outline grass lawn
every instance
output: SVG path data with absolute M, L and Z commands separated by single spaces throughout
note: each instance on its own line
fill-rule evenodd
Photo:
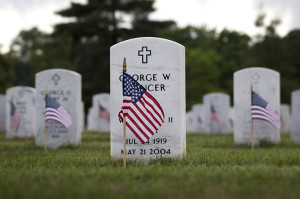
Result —
M 0 199 L 15 198 L 41 199 L 46 198 L 85 198 L 89 199 L 98 198 L 187 198 L 260 198 L 264 199 L 275 198 L 300 198 L 300 143 L 291 142 L 288 134 L 282 134 L 280 144 L 276 146 L 266 144 L 262 147 L 252 151 L 246 146 L 233 146 L 233 134 L 222 136 L 206 136 L 198 134 L 187 134 L 187 156 L 182 160 L 159 159 L 151 161 L 146 165 L 136 162 L 127 163 L 128 169 L 122 169 L 122 161 L 114 161 L 110 159 L 110 134 L 100 134 L 85 132 L 82 136 L 82 144 L 78 146 L 71 146 L 44 153 L 43 148 L 36 147 L 33 139 L 24 139 L 6 140 L 4 133 L 0 134 Z

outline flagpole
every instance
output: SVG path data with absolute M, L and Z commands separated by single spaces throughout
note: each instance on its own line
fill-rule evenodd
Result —
M 124 111 L 123 114 L 123 165 L 125 169 L 126 167 L 126 116 L 124 115 Z M 123 65 L 123 73 L 127 72 L 126 71 L 126 59 L 124 56 Z
M 254 150 L 254 131 L 253 133 L 254 129 L 253 131 L 253 125 L 252 112 L 251 115 L 251 149 Z M 251 87 L 250 85 L 251 89 L 250 87 L 251 93 L 251 105 L 252 107 L 252 102 L 253 98 L 252 100 L 253 85 L 251 81 Z
M 45 140 L 44 149 L 46 153 L 47 151 L 47 120 L 45 120 Z M 48 87 L 46 87 L 46 96 L 48 93 Z
M 210 135 L 212 135 L 213 122 L 212 117 L 212 109 L 211 111 L 212 107 L 212 102 L 210 102 Z

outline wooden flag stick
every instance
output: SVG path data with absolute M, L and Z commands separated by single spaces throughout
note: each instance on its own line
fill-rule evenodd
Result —
M 126 167 L 126 115 L 124 115 L 125 113 L 124 114 L 124 110 L 123 108 L 123 165 L 125 169 Z M 123 65 L 123 73 L 127 72 L 126 71 L 126 59 L 124 56 Z M 127 111 L 126 109 L 125 111 Z
M 251 115 L 251 149 L 254 150 L 254 131 L 253 133 L 254 129 L 253 131 L 253 125 L 252 112 Z M 252 99 L 253 101 L 252 97 L 253 85 L 251 81 L 251 89 L 250 87 L 251 93 L 251 107 L 252 105 Z
M 46 153 L 47 151 L 47 120 L 45 120 L 45 140 L 44 149 Z M 48 87 L 46 87 L 46 96 L 48 93 Z

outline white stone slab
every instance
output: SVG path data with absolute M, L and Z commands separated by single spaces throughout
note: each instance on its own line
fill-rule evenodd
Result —
M 231 107 L 229 109 L 229 117 L 228 115 L 229 119 L 228 117 L 229 121 L 229 133 L 233 133 L 234 123 L 234 109 L 235 108 Z
M 100 93 L 98 94 L 93 96 L 92 102 L 93 108 L 93 116 L 92 121 L 93 121 L 96 123 L 91 126 L 95 126 L 96 127 L 95 131 L 102 133 L 106 132 L 106 133 L 110 131 L 110 94 L 108 93 Z
M 35 89 L 31 87 L 23 86 L 15 86 L 17 87 L 12 87 L 6 90 L 6 121 L 7 119 L 6 126 L 6 137 L 9 138 L 17 137 L 22 138 L 30 137 L 34 136 L 36 132 L 35 125 Z
M 292 92 L 291 97 L 291 109 L 292 113 L 291 120 L 291 139 L 294 141 L 300 141 L 300 90 L 296 90 Z
M 6 99 L 5 95 L 0 95 L 0 131 L 5 131 L 6 129 Z
M 192 111 L 187 111 L 186 116 L 186 131 L 188 132 L 192 132 L 192 130 L 193 116 Z
M 121 110 L 123 98 L 122 91 L 122 72 L 123 58 L 126 57 L 127 63 L 127 73 L 140 83 L 158 102 L 164 110 L 165 117 L 164 122 L 155 135 L 151 137 L 148 143 L 142 144 L 128 128 L 126 129 L 127 133 L 127 146 L 126 151 L 128 159 L 147 159 L 159 157 L 174 157 L 172 158 L 182 157 L 186 151 L 186 128 L 185 83 L 185 50 L 183 46 L 172 41 L 158 38 L 137 38 L 122 42 L 111 47 L 110 54 L 110 69 L 111 119 L 111 156 L 115 159 L 121 159 L 123 150 L 123 125 L 118 118 L 118 114 Z
M 205 107 L 201 104 L 196 104 L 192 106 L 192 132 L 197 133 L 204 132 L 204 125 L 203 120 L 204 116 L 203 107 Z
M 234 73 L 234 101 L 235 115 L 234 136 L 234 140 L 235 144 L 244 144 L 242 143 L 251 144 L 251 81 L 253 84 L 253 90 L 276 110 L 280 115 L 280 89 L 279 85 L 280 75 L 279 73 L 271 69 L 256 67 L 240 70 Z M 257 145 L 260 141 L 264 140 L 273 143 L 278 143 L 280 140 L 280 134 L 278 129 L 270 123 L 263 120 L 253 120 L 254 132 L 254 143 Z
M 229 125 L 229 120 L 228 116 L 229 112 L 230 98 L 228 94 L 220 93 L 210 93 L 203 96 L 203 106 L 204 104 L 203 111 L 204 116 L 203 118 L 204 128 L 204 132 L 207 134 L 224 134 L 228 133 Z M 216 112 L 216 113 L 220 119 L 220 123 L 213 119 L 211 119 L 212 113 L 212 108 L 213 106 Z
M 47 121 L 48 132 L 47 137 L 47 146 L 54 149 L 62 146 L 71 144 L 76 145 L 80 142 L 81 138 L 82 113 L 81 94 L 81 75 L 75 72 L 69 70 L 61 69 L 52 69 L 48 70 L 42 71 L 36 74 L 36 82 L 35 84 L 37 93 L 36 98 L 37 103 L 36 108 L 37 118 L 36 122 L 37 128 L 36 145 L 40 146 L 44 146 L 45 134 L 45 114 L 44 116 L 45 108 L 45 91 L 48 86 L 48 94 L 53 98 L 70 114 L 72 121 L 72 125 L 67 128 L 60 123 L 52 120 Z
M 290 105 L 288 104 L 281 104 L 281 110 L 280 112 L 281 116 L 280 114 L 281 120 L 281 126 L 280 131 L 283 132 L 289 132 L 290 130 L 291 120 Z

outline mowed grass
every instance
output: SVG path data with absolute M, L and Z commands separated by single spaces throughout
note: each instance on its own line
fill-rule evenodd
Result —
M 130 162 L 125 170 L 122 166 L 122 161 L 113 161 L 110 157 L 110 134 L 98 134 L 86 131 L 82 135 L 82 143 L 78 146 L 71 146 L 49 151 L 45 153 L 42 148 L 36 147 L 33 139 L 22 139 L 6 140 L 4 134 L 0 134 L 0 198 L 28 198 L 32 199 L 55 198 L 149 198 L 260 198 L 300 198 L 300 143 L 292 142 L 288 134 L 282 134 L 280 144 L 276 145 L 265 144 L 261 147 L 251 151 L 248 146 L 235 146 L 233 142 L 233 135 L 217 136 L 206 136 L 198 134 L 187 134 L 187 156 L 181 160 L 161 159 L 153 160 L 146 164 L 138 162 Z

